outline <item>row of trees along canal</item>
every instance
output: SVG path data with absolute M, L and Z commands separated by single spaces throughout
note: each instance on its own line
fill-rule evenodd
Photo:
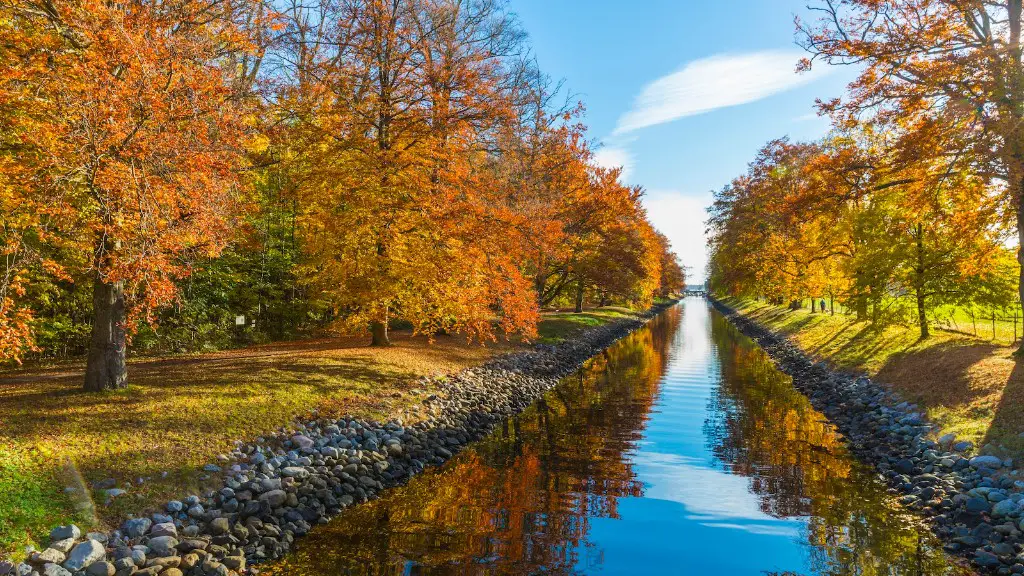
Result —
M 0 360 L 18 360 L 26 355 L 88 353 L 86 389 L 103 389 L 125 385 L 125 348 L 193 349 L 251 340 L 286 338 L 324 329 L 371 332 L 374 345 L 388 344 L 388 325 L 399 321 L 422 333 L 458 332 L 484 341 L 503 333 L 534 334 L 540 307 L 619 302 L 641 305 L 683 286 L 683 273 L 664 236 L 652 229 L 641 203 L 642 189 L 621 184 L 619 170 L 596 166 L 581 117 L 583 109 L 538 69 L 518 22 L 499 0 L 383 0 L 130 2 L 17 0 L 0 2 L 0 301 Z M 233 331 L 237 315 L 249 326 Z
M 712 254 L 709 275 L 713 288 L 727 293 L 766 296 L 780 303 L 809 297 L 844 303 L 862 320 L 903 315 L 915 319 L 924 338 L 937 311 L 985 309 L 995 317 L 1019 317 L 1023 257 L 1014 254 L 1024 235 L 1024 73 L 1021 63 L 1021 1 L 903 0 L 819 0 L 810 4 L 807 21 L 797 18 L 797 40 L 810 54 L 797 66 L 851 65 L 860 73 L 841 98 L 819 102 L 819 112 L 832 118 L 832 131 L 820 141 L 802 144 L 777 139 L 764 147 L 745 173 L 716 194 L 709 221 Z

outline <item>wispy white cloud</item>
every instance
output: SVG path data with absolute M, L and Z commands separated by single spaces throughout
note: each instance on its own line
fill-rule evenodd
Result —
M 689 62 L 682 69 L 647 84 L 635 100 L 631 109 L 619 118 L 614 134 L 624 134 L 635 130 L 718 109 L 752 102 L 811 82 L 831 72 L 830 67 L 820 66 L 800 74 L 795 73 L 796 62 L 804 53 L 792 50 L 768 50 L 741 54 L 721 54 Z
M 606 168 L 622 167 L 622 171 L 620 175 L 620 180 L 625 183 L 632 172 L 634 161 L 632 154 L 627 148 L 613 145 L 607 145 L 598 149 L 594 154 L 593 161 L 599 166 Z

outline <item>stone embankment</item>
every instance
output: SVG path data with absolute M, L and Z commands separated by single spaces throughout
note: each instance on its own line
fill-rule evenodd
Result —
M 948 552 L 968 558 L 975 567 L 984 572 L 1000 574 L 1024 574 L 1024 478 L 1011 460 L 992 455 L 976 455 L 972 442 L 960 441 L 950 434 L 934 439 L 934 429 L 915 405 L 902 400 L 896 393 L 868 378 L 840 372 L 810 358 L 794 344 L 712 298 L 713 305 L 726 315 L 742 332 L 756 341 L 784 372 L 792 376 L 794 386 L 808 397 L 816 409 L 825 414 L 846 438 L 849 448 L 863 461 L 875 467 L 901 499 L 902 505 L 926 518 Z
M 385 423 L 348 418 L 311 420 L 297 425 L 294 429 L 250 443 L 238 443 L 226 464 L 225 482 L 222 489 L 169 502 L 157 513 L 128 520 L 115 532 L 82 534 L 78 526 L 60 526 L 51 531 L 49 546 L 16 564 L 0 562 L 0 576 L 224 576 L 259 573 L 252 565 L 275 559 L 287 553 L 296 538 L 306 534 L 315 524 L 325 523 L 344 509 L 372 499 L 389 487 L 399 486 L 427 467 L 441 465 L 468 444 L 480 439 L 505 419 L 519 412 L 598 352 L 639 328 L 669 305 L 660 305 L 636 317 L 591 329 L 574 339 L 555 346 L 536 346 L 534 350 L 502 356 L 488 363 L 433 382 L 439 391 L 417 407 L 422 419 L 408 426 L 397 420 Z

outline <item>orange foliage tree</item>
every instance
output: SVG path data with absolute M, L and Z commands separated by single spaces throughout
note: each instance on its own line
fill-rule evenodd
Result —
M 943 142 L 942 156 L 961 156 L 970 166 L 960 167 L 985 181 L 994 180 L 1001 195 L 1000 206 L 1016 223 L 1019 247 L 1024 241 L 1024 175 L 1024 68 L 1022 64 L 1021 30 L 1024 19 L 1020 0 L 975 1 L 971 0 L 903 0 L 880 2 L 873 0 L 819 0 L 810 7 L 815 18 L 809 22 L 797 21 L 799 40 L 812 55 L 801 64 L 806 69 L 816 60 L 831 64 L 853 64 L 862 67 L 858 78 L 850 85 L 847 97 L 822 103 L 821 108 L 843 126 L 865 120 L 898 130 L 922 117 L 937 115 L 937 120 L 957 134 Z M 1024 294 L 1024 282 L 1018 282 L 1018 294 Z M 1024 262 L 1024 252 L 1018 250 L 1018 262 Z
M 505 331 L 532 331 L 536 316 L 529 285 L 514 257 L 504 249 L 503 208 L 492 201 L 496 190 L 487 171 L 490 131 L 506 112 L 502 82 L 505 54 L 516 47 L 518 34 L 494 3 L 375 1 L 344 1 L 324 7 L 324 37 L 338 52 L 295 60 L 308 68 L 294 71 L 296 78 L 317 78 L 311 85 L 295 84 L 285 87 L 286 102 L 303 109 L 293 130 L 304 143 L 297 170 L 302 220 L 309 258 L 307 276 L 351 328 L 369 327 L 374 345 L 386 345 L 389 318 L 405 318 L 421 332 L 456 331 L 489 338 L 496 312 Z M 296 54 L 308 49 L 299 41 L 290 48 Z
M 143 2 L 115 3 L 85 0 L 57 4 L 42 0 L 0 3 L 6 72 L 0 83 L 0 108 L 6 109 L 4 135 L 8 152 L 4 166 L 16 165 L 4 186 L 21 190 L 15 214 L 34 213 L 34 232 L 20 243 L 41 258 L 46 272 L 64 279 L 92 282 L 94 318 L 85 385 L 90 390 L 122 387 L 126 381 L 125 352 L 128 337 L 139 323 L 148 320 L 153 309 L 175 298 L 174 280 L 187 274 L 190 255 L 216 255 L 228 238 L 245 130 L 245 102 L 240 97 L 231 56 L 249 48 L 248 38 L 234 21 L 236 6 L 212 0 L 165 4 Z M 7 240 L 7 251 L 17 255 L 19 243 Z

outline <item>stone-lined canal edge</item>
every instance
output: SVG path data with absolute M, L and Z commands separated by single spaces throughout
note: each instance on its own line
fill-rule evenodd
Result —
M 291 430 L 247 444 L 238 443 L 225 466 L 225 481 L 221 490 L 168 502 L 162 512 L 128 520 L 114 532 L 82 534 L 77 526 L 61 526 L 51 530 L 49 548 L 31 553 L 22 563 L 0 562 L 0 576 L 233 576 L 260 572 L 253 564 L 278 559 L 287 553 L 296 538 L 306 534 L 314 524 L 326 523 L 344 509 L 376 498 L 383 490 L 403 484 L 429 466 L 440 466 L 465 446 L 486 436 L 500 423 L 523 410 L 593 356 L 644 325 L 675 302 L 657 305 L 636 316 L 587 330 L 579 336 L 555 346 L 536 345 L 533 350 L 504 355 L 485 364 L 433 381 L 440 393 L 427 398 L 417 409 L 427 417 L 407 427 L 400 420 L 383 423 L 350 418 L 320 419 L 300 423 Z
M 1011 461 L 990 455 L 968 457 L 975 447 L 969 442 L 959 442 L 950 434 L 934 440 L 929 435 L 934 429 L 913 404 L 903 401 L 896 393 L 866 377 L 843 373 L 810 358 L 796 345 L 709 295 L 710 303 L 745 335 L 755 340 L 781 370 L 792 377 L 794 386 L 810 399 L 813 406 L 827 417 L 845 438 L 847 445 L 860 460 L 874 467 L 896 493 L 902 493 L 901 503 L 927 520 L 946 551 L 966 558 L 981 572 L 1000 574 L 1024 574 L 1024 518 L 1024 480 Z

